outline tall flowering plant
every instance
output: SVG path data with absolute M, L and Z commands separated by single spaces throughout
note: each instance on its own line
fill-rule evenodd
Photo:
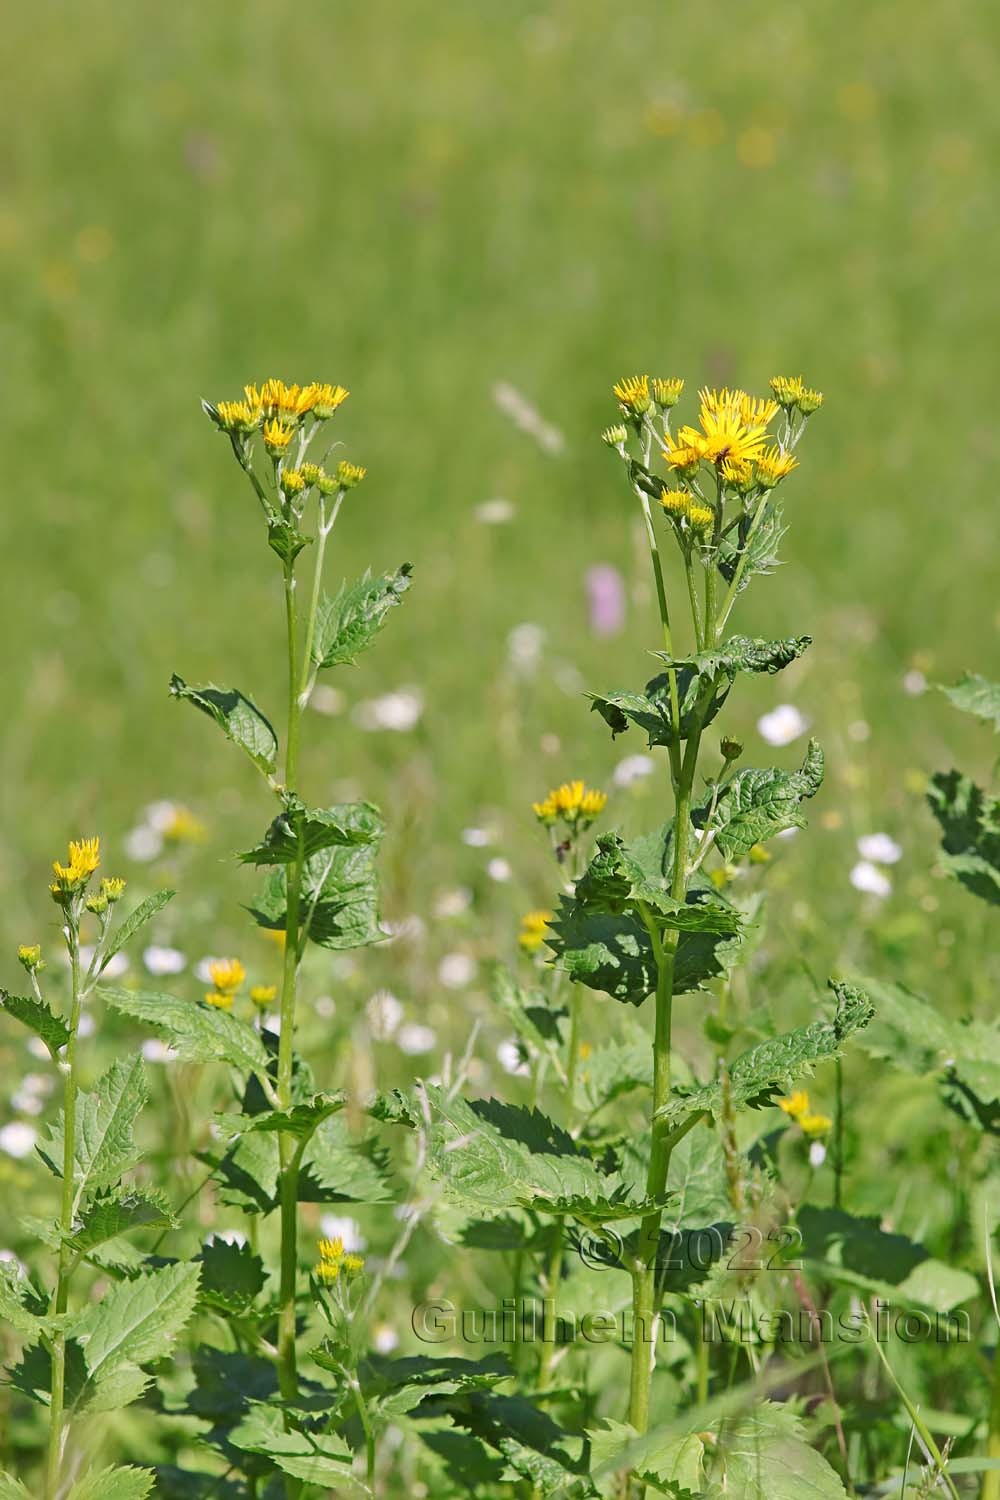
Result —
M 546 1413 L 579 1411 L 553 1382 L 553 1344 L 560 1343 L 557 1297 L 571 1266 L 571 1254 L 628 1272 L 632 1305 L 621 1342 L 630 1352 L 626 1421 L 590 1430 L 585 1444 L 554 1424 L 544 1445 L 525 1414 L 497 1406 L 492 1430 L 472 1424 L 541 1495 L 558 1479 L 568 1494 L 616 1493 L 615 1472 L 630 1492 L 644 1493 L 648 1476 L 701 1493 L 705 1435 L 679 1433 L 677 1452 L 660 1438 L 646 1442 L 663 1299 L 685 1296 L 704 1277 L 677 1265 L 677 1246 L 684 1243 L 684 1200 L 694 1176 L 729 1183 L 722 1209 L 748 1210 L 744 1186 L 749 1176 L 734 1121 L 741 1110 L 774 1104 L 822 1059 L 838 1057 L 845 1040 L 868 1021 L 872 1008 L 861 990 L 834 982 L 829 1013 L 798 1029 L 776 1034 L 731 1060 L 725 1055 L 733 1030 L 716 1016 L 717 1067 L 704 1079 L 674 1054 L 673 1014 L 678 999 L 718 989 L 722 1010 L 732 969 L 747 957 L 756 926 L 756 912 L 733 893 L 735 871 L 775 835 L 804 823 L 803 807 L 822 785 L 822 749 L 812 740 L 798 769 L 743 766 L 743 747 L 728 735 L 711 747 L 707 738 L 739 678 L 779 672 L 807 651 L 809 636 L 769 640 L 728 631 L 745 588 L 774 567 L 783 530 L 781 488 L 798 467 L 797 449 L 822 397 L 798 379 L 775 379 L 766 398 L 735 390 L 702 390 L 692 423 L 673 424 L 684 382 L 636 375 L 615 385 L 620 419 L 603 434 L 640 509 L 659 606 L 658 668 L 642 687 L 590 693 L 591 704 L 615 736 L 638 728 L 664 760 L 667 794 L 658 824 L 640 837 L 606 831 L 591 846 L 589 828 L 606 799 L 570 782 L 534 805 L 569 879 L 554 913 L 529 913 L 520 942 L 538 964 L 543 942 L 564 988 L 550 981 L 542 995 L 501 970 L 495 998 L 517 1031 L 524 1060 L 534 1059 L 532 1098 L 539 1103 L 545 1076 L 558 1083 L 561 1115 L 459 1097 L 428 1083 L 429 1168 L 466 1210 L 512 1217 L 515 1305 L 524 1289 L 542 1292 L 541 1345 L 532 1385 Z M 621 1132 L 608 1123 L 612 1102 L 643 1087 L 650 1091 L 646 1130 Z M 798 1090 L 786 1100 L 786 1113 L 808 1136 L 831 1126 Z M 830 1495 L 841 1491 L 826 1463 L 785 1427 L 773 1439 L 794 1446 L 808 1472 L 820 1465 Z M 627 1011 L 613 1027 L 583 1007 L 588 989 L 620 1002 Z M 529 1370 L 522 1315 L 513 1348 L 519 1371 Z M 698 1394 L 709 1390 L 708 1350 L 699 1350 Z M 652 1025 L 644 1034 L 630 1017 L 651 1001 Z M 475 1243 L 501 1242 L 495 1232 L 476 1229 Z M 561 1469 L 542 1474 L 541 1447 Z

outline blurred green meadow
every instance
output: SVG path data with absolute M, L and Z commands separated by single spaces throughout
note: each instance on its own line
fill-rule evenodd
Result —
M 598 433 L 616 414 L 611 382 L 639 370 L 761 390 L 773 373 L 803 374 L 827 396 L 787 490 L 786 566 L 736 614 L 742 629 L 814 635 L 814 650 L 784 676 L 737 689 L 728 729 L 743 729 L 750 759 L 767 753 L 756 720 L 781 703 L 795 704 L 829 752 L 829 776 L 806 833 L 775 846 L 769 984 L 812 1001 L 806 976 L 854 966 L 913 983 L 956 1014 L 990 1005 L 1000 971 L 973 903 L 932 875 L 936 837 L 921 791 L 928 771 L 955 762 L 984 777 L 994 756 L 987 734 L 921 686 L 996 667 L 1000 621 L 992 527 L 999 455 L 994 401 L 1000 213 L 995 191 L 997 11 L 984 3 L 685 6 L 560 3 L 365 5 L 68 6 L 42 0 L 8 12 L 2 73 L 8 125 L 0 142 L 0 366 L 5 462 L 0 616 L 5 662 L 0 841 L 0 979 L 14 983 L 16 942 L 54 943 L 47 865 L 71 836 L 102 834 L 106 868 L 142 889 L 175 879 L 181 890 L 155 935 L 187 956 L 234 951 L 263 980 L 277 961 L 240 910 L 251 884 L 225 857 L 256 839 L 271 815 L 252 769 L 166 692 L 170 675 L 237 685 L 277 715 L 283 694 L 280 584 L 248 489 L 199 406 L 271 375 L 349 385 L 337 433 L 370 477 L 348 500 L 332 544 L 344 575 L 414 563 L 415 587 L 374 654 L 341 674 L 309 726 L 303 781 L 315 802 L 360 792 L 387 812 L 386 916 L 409 927 L 386 951 L 313 962 L 313 987 L 360 1004 L 383 985 L 436 1034 L 434 1061 L 486 1013 L 479 964 L 515 950 L 520 912 L 552 901 L 556 878 L 529 805 L 552 784 L 580 775 L 613 793 L 603 826 L 635 825 L 637 803 L 663 796 L 665 770 L 620 787 L 614 769 L 645 747 L 634 732 L 613 744 L 582 691 L 639 682 L 658 627 L 634 506 Z M 148 804 L 179 802 L 204 825 L 205 838 L 146 864 L 126 851 Z M 883 898 L 853 888 L 857 838 L 882 830 L 902 846 Z M 621 573 L 627 610 L 621 631 L 604 637 L 593 628 L 585 580 L 600 563 Z M 421 714 L 407 730 L 365 729 L 372 701 L 397 692 Z M 463 983 L 440 983 L 440 961 L 457 952 L 472 960 Z

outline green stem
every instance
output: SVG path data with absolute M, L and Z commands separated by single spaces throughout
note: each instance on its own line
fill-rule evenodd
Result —
M 64 1141 L 61 1207 L 59 1224 L 61 1235 L 53 1313 L 58 1316 L 67 1312 L 69 1284 L 72 1262 L 67 1242 L 72 1230 L 74 1202 L 77 1083 L 76 1074 L 76 1048 L 82 1001 L 78 929 L 72 917 L 68 922 L 68 944 L 70 953 L 72 994 L 69 1031 L 64 1068 Z M 59 1331 L 53 1338 L 51 1393 L 45 1500 L 55 1500 L 59 1490 L 64 1433 L 63 1418 L 65 1396 L 66 1344 L 65 1334 Z
M 767 497 L 763 495 L 758 501 L 756 510 L 747 533 L 747 538 L 736 566 L 715 625 L 716 639 L 725 626 L 734 605 L 745 568 L 751 542 L 768 506 Z
M 673 640 L 661 560 L 648 496 L 644 491 L 637 489 L 643 514 L 654 575 L 665 650 L 669 655 L 673 655 Z M 679 773 L 680 708 L 676 670 L 669 667 L 668 673 L 674 734 L 668 749 L 673 777 L 676 783 Z
M 897 1377 L 885 1353 L 881 1347 L 876 1332 L 870 1328 L 872 1345 L 905 1407 L 912 1422 L 934 1462 L 952 1500 L 960 1500 L 957 1490 L 947 1470 L 947 1463 L 940 1451 L 932 1434 L 920 1414 L 919 1410 L 910 1399 Z
M 542 1343 L 537 1382 L 538 1391 L 549 1389 L 554 1358 L 558 1316 L 555 1300 L 558 1292 L 562 1262 L 564 1223 L 561 1218 L 556 1220 L 552 1230 L 552 1241 L 545 1275 L 543 1309 Z
M 1000 1460 L 1000 1349 L 994 1356 L 991 1399 L 987 1445 L 987 1457 L 994 1460 Z M 1000 1500 L 1000 1470 L 986 1470 L 984 1474 L 980 1500 Z
M 696 645 L 698 649 L 703 649 L 705 643 L 704 638 L 704 627 L 701 616 L 701 608 L 694 575 L 692 554 L 689 548 L 684 549 L 684 562 L 686 579 L 695 633 Z
M 843 1077 L 842 1061 L 838 1058 L 835 1064 L 835 1124 L 834 1147 L 834 1208 L 842 1209 L 844 1164 L 844 1122 Z
M 294 1134 L 283 1132 L 279 1135 L 280 1272 L 278 1327 L 278 1373 L 280 1393 L 285 1401 L 295 1401 L 298 1395 L 296 1340 L 296 1304 L 298 1273 L 298 1184 L 300 1156 Z M 285 945 L 280 1010 L 280 1028 L 277 1069 L 277 1093 L 279 1108 L 287 1110 L 292 1106 L 298 953 L 303 857 L 300 838 L 298 854 L 287 873 Z M 284 584 L 288 653 L 288 712 L 284 785 L 293 792 L 297 784 L 300 717 L 298 656 L 294 564 L 289 562 L 284 569 Z M 300 1492 L 299 1482 L 288 1478 L 285 1487 L 289 1500 Z
M 581 1001 L 581 986 L 573 983 L 570 998 L 570 1027 L 566 1075 L 566 1090 L 570 1114 L 574 1113 L 575 1085 L 580 1047 Z

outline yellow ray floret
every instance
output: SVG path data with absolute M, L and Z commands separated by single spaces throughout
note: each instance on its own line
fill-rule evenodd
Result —
M 775 376 L 768 382 L 775 397 L 782 407 L 789 408 L 797 404 L 799 399 L 806 391 L 802 376 L 794 377 Z
M 260 425 L 263 414 L 261 406 L 247 401 L 225 402 L 218 402 L 216 409 L 219 422 L 226 431 L 250 433 Z
M 280 484 L 283 491 L 287 494 L 299 494 L 306 488 L 306 479 L 301 471 L 293 469 L 294 470 L 283 470 L 280 477 Z
M 337 466 L 337 478 L 341 487 L 346 489 L 354 487 L 364 479 L 367 472 L 366 468 L 342 460 Z
M 68 848 L 68 863 L 64 866 L 57 861 L 53 862 L 53 871 L 57 882 L 52 888 L 54 894 L 56 890 L 72 890 L 83 886 L 100 865 L 100 841 L 98 837 L 70 842 Z
M 691 504 L 688 509 L 686 519 L 694 531 L 706 532 L 714 528 L 715 514 L 711 508 L 697 504 Z
M 802 1115 L 809 1112 L 809 1096 L 807 1091 L 803 1089 L 798 1089 L 788 1096 L 777 1101 L 780 1109 L 796 1120 Z
M 660 502 L 665 512 L 669 515 L 680 518 L 686 515 L 692 503 L 689 492 L 682 490 L 669 490 L 663 489 L 660 498 Z
M 816 1113 L 810 1113 L 799 1116 L 798 1123 L 804 1133 L 809 1136 L 817 1136 L 827 1133 L 831 1128 L 833 1123 L 830 1117 Z
M 249 994 L 251 1002 L 258 1007 L 265 1008 L 274 1003 L 277 996 L 277 985 L 256 985 L 251 987 Z

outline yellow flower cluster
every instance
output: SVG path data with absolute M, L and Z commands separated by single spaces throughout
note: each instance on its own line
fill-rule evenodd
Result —
M 57 899 L 82 890 L 100 864 L 100 839 L 96 837 L 69 843 L 66 865 L 53 861 L 54 882 L 50 885 L 51 894 Z
M 222 1010 L 231 1010 L 236 994 L 246 979 L 246 970 L 241 962 L 234 958 L 212 960 L 207 967 L 214 989 L 205 994 L 205 1002 Z
M 655 405 L 666 411 L 678 403 L 685 383 L 682 379 L 654 377 L 650 379 L 646 374 L 623 378 L 613 386 L 613 392 L 619 402 L 623 414 L 637 421 Z
M 808 1091 L 800 1089 L 795 1091 L 789 1096 L 778 1101 L 779 1107 L 796 1122 L 807 1136 L 814 1137 L 827 1133 L 832 1126 L 832 1120 L 825 1115 L 811 1112 Z
M 252 1003 L 260 1009 L 264 1009 L 273 1004 L 277 997 L 277 985 L 255 985 L 250 988 L 249 997 Z
M 786 409 L 796 408 L 808 417 L 823 404 L 823 394 L 806 387 L 802 377 L 790 377 L 776 376 L 771 379 L 770 386 L 778 403 Z
M 715 513 L 709 506 L 699 503 L 690 492 L 683 490 L 669 490 L 664 489 L 661 494 L 660 501 L 665 512 L 673 519 L 679 522 L 685 522 L 696 533 L 705 533 L 714 527 Z
M 357 1276 L 364 1269 L 364 1261 L 361 1256 L 345 1252 L 342 1238 L 338 1237 L 333 1239 L 325 1238 L 319 1240 L 317 1244 L 319 1260 L 315 1268 L 315 1274 L 320 1281 L 331 1285 L 343 1276 L 346 1280 Z
M 229 433 L 246 435 L 263 426 L 265 444 L 271 451 L 281 451 L 287 446 L 299 424 L 310 414 L 316 421 L 327 421 L 348 397 L 349 391 L 340 385 L 315 382 L 305 386 L 289 385 L 278 379 L 268 379 L 259 387 L 250 384 L 244 388 L 244 400 L 219 402 L 214 409 L 218 424 Z
M 533 804 L 533 810 L 540 823 L 550 826 L 560 819 L 572 827 L 587 827 L 600 813 L 607 803 L 607 795 L 602 791 L 587 788 L 583 780 L 575 780 L 550 791 L 542 801 Z
M 526 913 L 521 919 L 521 930 L 518 941 L 522 950 L 527 953 L 534 953 L 539 950 L 544 940 L 545 931 L 553 916 L 552 911 L 542 910 L 534 910 Z

